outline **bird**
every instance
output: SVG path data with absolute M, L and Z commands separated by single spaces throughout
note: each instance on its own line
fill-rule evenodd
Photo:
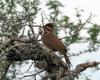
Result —
M 58 51 L 64 56 L 67 66 L 68 70 L 70 67 L 70 65 L 71 63 L 69 59 L 67 50 L 65 46 L 59 38 L 55 35 L 54 35 L 53 31 L 54 27 L 53 23 L 48 23 L 44 25 L 43 28 L 43 33 L 41 39 L 43 43 L 45 46 L 53 51 Z

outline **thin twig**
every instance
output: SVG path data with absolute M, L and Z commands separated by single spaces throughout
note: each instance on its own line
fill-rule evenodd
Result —
M 41 23 L 42 21 L 42 26 L 39 26 L 39 32 L 37 36 L 36 37 L 36 41 L 41 33 L 41 27 L 44 26 L 44 22 L 43 13 L 41 11 L 41 18 L 42 16 Z
M 29 26 L 33 35 L 34 35 L 34 31 L 32 26 L 33 26 L 31 21 L 29 21 Z
M 25 75 L 19 79 L 23 79 L 25 77 L 35 76 L 40 73 L 44 71 L 45 70 L 42 70 L 34 74 L 29 75 Z
M 89 22 L 92 16 L 92 13 L 90 13 L 90 15 L 86 21 L 82 24 L 81 23 L 80 28 L 75 31 L 74 34 L 75 36 L 78 32 L 79 34 L 79 30 L 80 32 L 84 26 Z M 73 35 L 72 34 L 72 36 L 73 36 Z
M 38 38 L 41 33 L 41 29 L 42 25 L 41 27 L 40 25 L 38 33 L 35 40 L 39 39 Z
M 92 16 L 92 13 L 90 13 L 90 15 L 86 21 L 82 24 L 81 23 L 80 28 L 75 31 L 73 35 L 72 35 L 68 37 L 72 37 L 78 33 L 80 32 L 78 31 L 81 31 L 84 26 L 89 22 Z M 67 37 L 63 37 L 61 38 L 60 39 L 60 40 L 65 38 Z
M 42 16 L 41 23 L 42 21 L 42 26 L 44 26 L 44 22 L 43 13 L 41 11 L 41 18 Z
M 23 37 L 24 35 L 26 26 L 24 26 L 22 32 L 23 33 L 19 36 Z
M 5 80 L 5 77 L 8 71 L 10 66 L 12 63 L 12 61 L 6 61 L 6 63 L 4 64 L 6 64 L 4 68 L 4 72 L 1 77 L 0 79 L 3 80 Z
M 29 67 L 27 71 L 29 71 L 32 66 L 34 62 L 32 62 L 32 63 Z

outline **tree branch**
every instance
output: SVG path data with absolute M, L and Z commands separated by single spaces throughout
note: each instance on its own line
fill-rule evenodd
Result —
M 28 40 L 26 39 L 22 40 L 24 39 L 21 40 L 21 38 L 16 39 L 15 38 L 13 39 L 10 40 L 10 42 L 9 40 L 7 44 L 11 44 L 10 45 L 6 50 L 1 53 L 0 57 L 2 57 L 2 59 L 5 55 L 6 60 L 11 61 L 19 61 L 28 60 L 32 59 L 30 60 L 35 60 L 34 64 L 36 65 L 34 66 L 40 68 L 38 69 L 43 69 L 49 73 L 51 74 L 54 70 L 56 73 L 61 69 L 59 68 L 62 68 L 64 72 L 64 68 L 68 66 L 66 65 L 65 64 L 57 55 L 56 56 L 54 52 L 49 53 L 48 51 L 44 49 L 42 45 L 35 40 L 31 41 L 29 40 L 31 42 L 27 43 L 23 43 L 23 42 L 27 42 Z M 6 73 L 8 70 L 9 68 L 5 69 L 7 70 Z M 16 40 L 14 42 L 14 39 Z M 56 71 L 55 69 L 56 67 Z
M 88 68 L 94 67 L 100 64 L 100 62 L 92 61 L 94 62 L 89 62 L 78 64 L 75 69 L 71 70 L 70 69 L 70 73 L 66 73 L 66 76 L 61 79 L 62 80 L 75 80 L 73 79 L 78 78 L 78 75 L 82 72 L 86 70 Z
M 75 69 L 71 70 L 67 71 L 69 70 L 65 70 L 65 69 L 67 66 L 64 61 L 60 60 L 62 59 L 60 58 L 53 52 L 48 52 L 38 41 L 34 40 L 32 41 L 28 39 L 23 39 L 21 38 L 15 39 L 16 38 L 12 39 L 11 38 L 10 44 L 13 46 L 11 46 L 4 51 L 3 51 L 1 55 L 2 57 L 5 56 L 6 58 L 6 60 L 11 61 L 16 61 L 31 60 L 29 59 L 34 60 L 34 66 L 42 70 L 44 70 L 48 73 L 43 79 L 49 78 L 47 79 L 53 79 L 57 80 L 65 78 L 64 79 L 68 78 L 66 79 L 68 80 L 74 80 L 80 73 L 88 68 L 96 66 L 99 64 L 100 64 L 100 62 L 95 62 L 97 61 L 92 62 L 82 63 L 83 64 L 78 64 Z M 7 69 L 6 73 L 8 71 L 9 67 L 5 69 Z M 13 40 L 16 39 L 14 40 L 16 41 L 11 41 Z M 31 41 L 29 42 L 26 41 Z

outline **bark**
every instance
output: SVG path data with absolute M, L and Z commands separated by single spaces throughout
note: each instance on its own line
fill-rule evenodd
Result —
M 42 78 L 44 80 L 49 80 L 47 79 L 54 80 L 73 80 L 83 71 L 90 67 L 93 67 L 99 64 L 100 64 L 99 62 L 92 62 L 84 63 L 77 65 L 75 69 L 71 70 L 66 70 L 64 69 L 68 66 L 53 52 L 50 52 L 46 49 L 45 49 L 41 43 L 38 42 L 40 41 L 33 39 L 25 39 L 21 38 L 17 37 L 19 38 L 13 38 L 9 40 L 6 43 L 4 47 L 6 47 L 6 51 L 5 49 L 2 53 L 1 51 L 0 58 L 1 59 L 3 59 L 4 57 L 6 63 L 7 61 L 10 62 L 10 64 L 9 65 L 5 65 L 5 67 L 3 71 L 4 71 L 4 73 L 1 78 L 1 80 L 3 80 L 4 76 L 5 77 L 10 65 L 11 65 L 11 62 L 16 61 L 18 61 L 31 60 L 29 59 L 34 60 L 35 67 L 37 67 L 37 68 L 45 70 L 48 74 L 44 76 L 46 77 Z

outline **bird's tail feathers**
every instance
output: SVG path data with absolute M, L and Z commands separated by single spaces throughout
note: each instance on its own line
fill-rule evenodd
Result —
M 70 61 L 69 58 L 66 53 L 64 53 L 64 57 L 68 68 L 69 70 L 71 66 L 72 66 Z

